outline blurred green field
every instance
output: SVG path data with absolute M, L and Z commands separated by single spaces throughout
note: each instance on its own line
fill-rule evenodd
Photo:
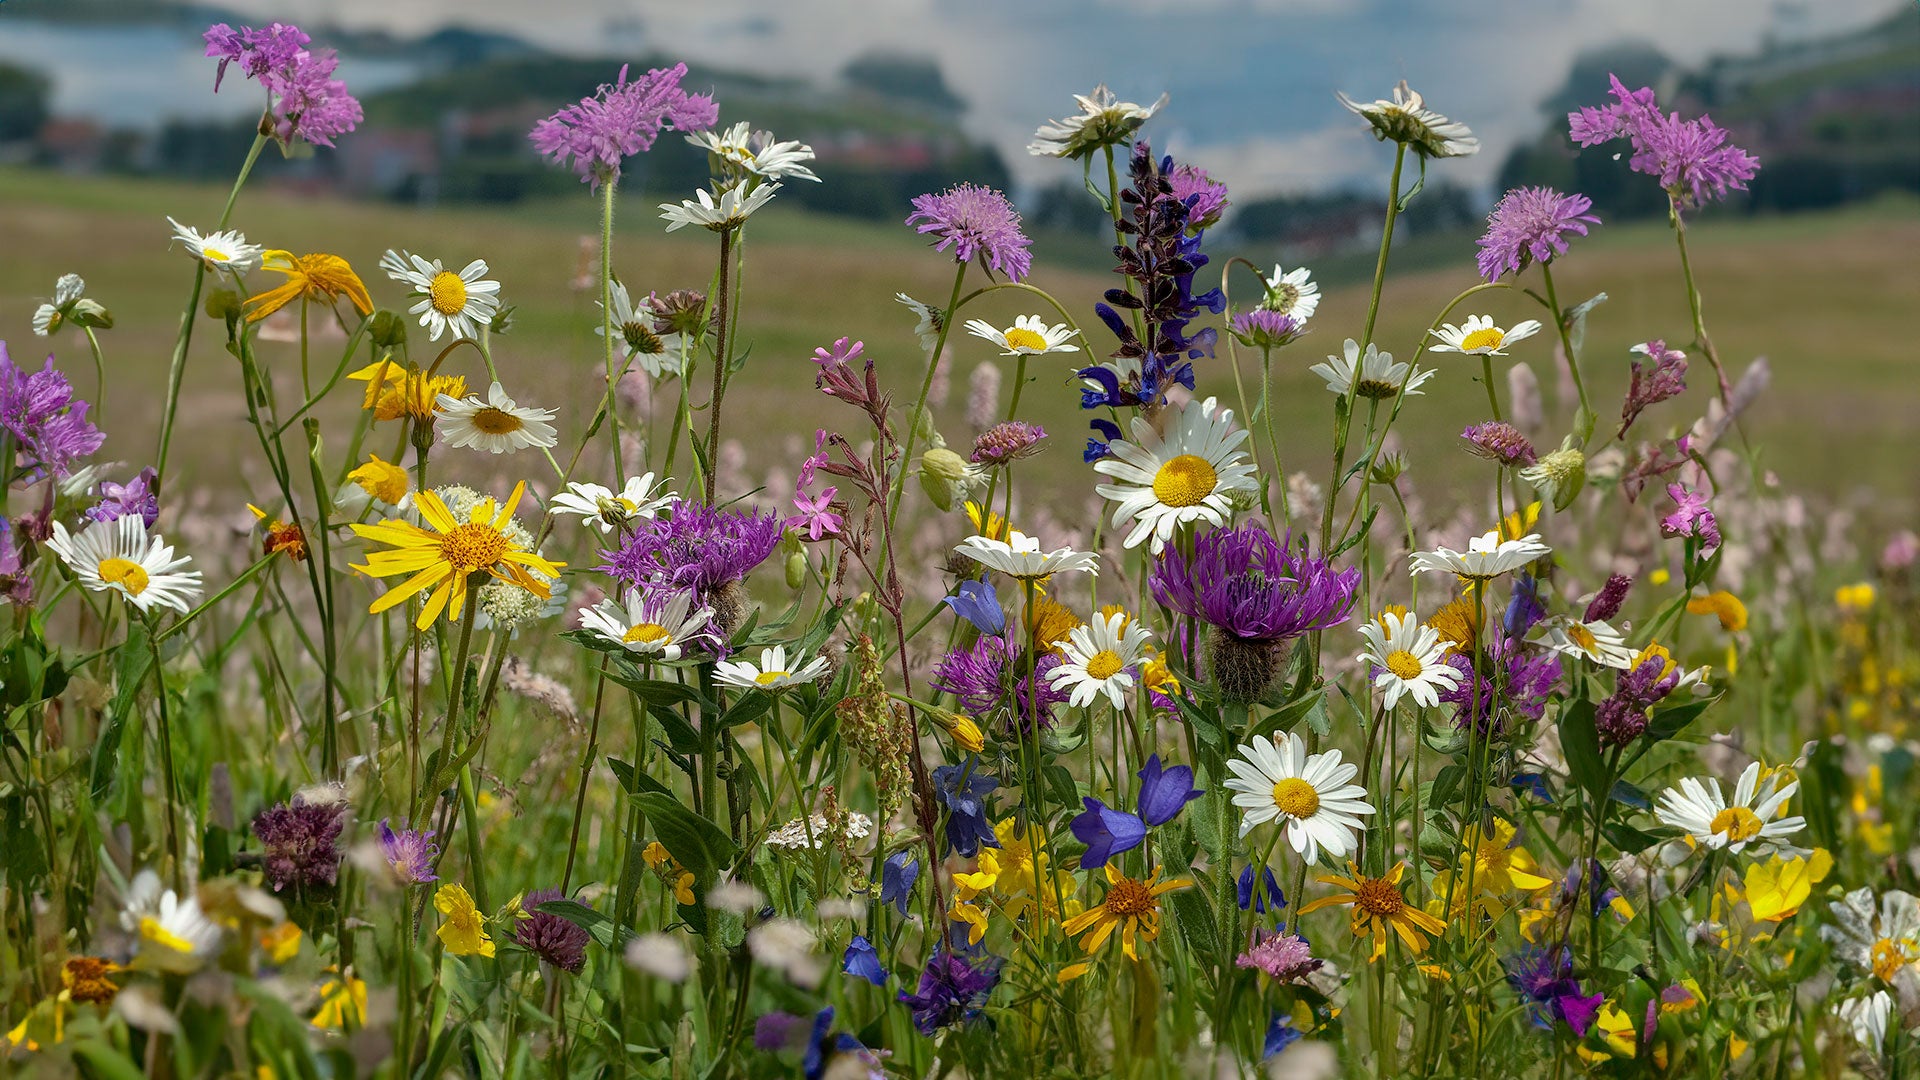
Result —
M 1888 514 L 1911 517 L 1915 499 L 1912 440 L 1920 407 L 1909 314 L 1920 296 L 1920 217 L 1911 199 L 1786 218 L 1713 219 L 1696 226 L 1691 244 L 1715 340 L 1735 371 L 1764 354 L 1775 379 L 1747 428 L 1786 485 L 1837 499 L 1870 489 Z M 45 343 L 32 337 L 29 317 L 62 272 L 80 272 L 118 321 L 103 337 L 109 381 L 101 426 L 110 433 L 104 456 L 140 464 L 151 458 L 170 349 L 192 274 L 185 259 L 168 251 L 166 215 L 209 228 L 226 196 L 224 188 L 0 169 L 0 333 L 19 363 L 36 362 Z M 854 416 L 811 392 L 811 348 L 843 335 L 864 339 L 898 398 L 911 398 L 921 372 L 909 314 L 892 299 L 901 290 L 933 302 L 946 296 L 953 265 L 904 227 L 780 211 L 775 204 L 749 230 L 742 338 L 750 365 L 728 398 L 727 430 L 749 448 L 749 475 L 759 475 L 801 437 Z M 519 315 L 513 333 L 494 345 L 503 377 L 522 399 L 563 407 L 563 441 L 570 441 L 600 388 L 593 297 L 571 289 L 585 236 L 597 232 L 597 203 L 586 195 L 503 210 L 415 208 L 336 201 L 287 191 L 247 190 L 233 222 L 258 244 L 343 255 L 365 276 L 378 304 L 399 306 L 403 294 L 376 269 L 385 248 L 404 248 L 454 264 L 485 257 Z M 1605 290 L 1611 299 L 1593 314 L 1586 350 L 1589 383 L 1602 416 L 1616 415 L 1631 344 L 1656 336 L 1683 342 L 1690 327 L 1671 236 L 1663 222 L 1600 227 L 1558 266 L 1564 303 Z M 1331 260 L 1320 275 L 1332 281 L 1307 338 L 1275 360 L 1274 408 L 1287 468 L 1325 472 L 1326 393 L 1306 368 L 1361 327 L 1370 258 Z M 248 444 L 235 367 L 220 349 L 217 325 L 202 321 L 190 360 L 177 456 L 186 483 L 228 489 Z M 1444 302 L 1474 281 L 1472 236 L 1425 237 L 1396 251 L 1376 338 L 1403 359 Z M 1442 373 L 1404 416 L 1415 481 L 1432 501 L 1446 498 L 1458 429 L 1484 416 L 1477 364 L 1432 356 Z M 615 270 L 638 290 L 706 287 L 715 247 L 709 234 L 662 234 L 651 199 L 622 201 L 615 242 Z M 1058 436 L 1042 467 L 1062 480 L 1078 475 L 1082 422 L 1066 364 L 1041 362 L 1022 410 Z M 1045 238 L 1035 280 L 1080 317 L 1096 349 L 1108 341 L 1090 308 L 1109 281 L 1094 243 L 1066 258 L 1063 238 Z M 961 418 L 970 370 L 995 355 L 986 343 L 960 335 L 942 428 L 956 444 L 970 436 Z M 1685 426 L 1704 407 L 1710 375 L 1701 359 L 1689 394 L 1642 417 L 1642 435 Z M 83 337 L 68 333 L 54 342 L 61 365 L 89 397 L 94 378 Z M 1525 296 L 1498 292 L 1454 315 L 1489 312 L 1505 323 L 1542 314 Z M 1515 347 L 1553 393 L 1550 334 Z M 1224 351 L 1200 368 L 1201 392 L 1233 397 Z M 1036 309 L 1006 291 L 965 314 L 993 319 Z M 294 346 L 265 344 L 261 353 L 283 373 L 298 369 Z M 470 380 L 484 379 L 475 355 L 456 353 Z M 1257 284 L 1241 270 L 1234 292 L 1250 298 Z M 1283 251 L 1250 251 L 1248 257 L 1270 265 Z

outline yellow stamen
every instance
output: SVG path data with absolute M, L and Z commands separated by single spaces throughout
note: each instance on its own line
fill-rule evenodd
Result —
M 1045 351 L 1048 343 L 1041 334 L 1023 327 L 1016 327 L 1006 331 L 1004 335 L 1006 347 L 1010 350 L 1021 349 L 1028 349 L 1036 351 Z
M 666 639 L 671 636 L 666 629 L 657 624 L 651 623 L 642 623 L 628 629 L 621 639 L 626 643 L 655 643 Z
M 464 311 L 468 296 L 466 283 L 460 276 L 450 271 L 442 270 L 432 279 L 429 286 L 429 299 L 434 310 L 444 315 L 454 315 Z
M 444 534 L 441 540 L 441 557 L 457 571 L 468 574 L 496 566 L 508 550 L 510 544 L 504 535 L 489 525 L 470 522 L 458 526 Z
M 1122 660 L 1113 650 L 1102 650 L 1091 657 L 1086 664 L 1086 671 L 1091 678 L 1098 680 L 1108 679 L 1120 671 L 1125 666 Z
M 110 584 L 118 584 L 131 595 L 137 597 L 143 593 L 150 583 L 149 575 L 141 565 L 123 558 L 112 557 L 101 561 L 97 569 L 98 574 L 102 580 Z
M 476 429 L 485 434 L 492 435 L 505 435 L 521 430 L 525 425 L 520 418 L 507 411 L 492 407 L 479 409 L 473 416 L 471 422 Z
M 1504 332 L 1497 327 L 1488 327 L 1466 335 L 1462 339 L 1460 346 L 1463 352 L 1485 347 L 1497 349 L 1504 343 Z
M 1307 819 L 1317 813 L 1320 805 L 1319 794 L 1310 783 L 1300 778 L 1287 778 L 1275 784 L 1272 793 L 1275 806 L 1282 814 L 1295 819 Z
M 758 685 L 767 686 L 775 684 L 789 677 L 791 672 L 783 670 L 770 670 L 755 675 L 755 681 Z
M 1218 473 L 1207 460 L 1196 455 L 1184 454 L 1171 459 L 1161 466 L 1154 477 L 1152 488 L 1156 497 L 1163 505 L 1179 508 L 1201 504 L 1213 492 L 1218 480 Z
M 1752 810 L 1743 806 L 1734 806 L 1721 811 L 1711 820 L 1710 829 L 1712 833 L 1725 835 L 1729 842 L 1742 842 L 1757 836 L 1762 830 L 1762 822 Z
M 1419 677 L 1424 669 L 1420 660 L 1407 650 L 1393 650 L 1385 659 L 1384 665 L 1389 672 L 1403 680 L 1409 680 Z

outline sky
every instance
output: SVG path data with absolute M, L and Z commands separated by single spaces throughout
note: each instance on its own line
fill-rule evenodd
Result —
M 965 0 L 543 0 L 224 0 L 225 6 L 256 19 L 375 28 L 410 36 L 450 25 L 505 31 L 559 52 L 643 56 L 663 54 L 766 73 L 829 81 L 847 60 L 872 50 L 930 55 L 967 108 L 966 126 L 1001 150 L 1021 186 L 1064 179 L 1062 163 L 1032 158 L 1023 149 L 1036 125 L 1074 110 L 1072 97 L 1104 81 L 1124 98 L 1146 102 L 1167 91 L 1172 102 L 1148 131 L 1161 148 L 1201 164 L 1239 193 L 1303 192 L 1377 183 L 1386 152 L 1333 97 L 1338 89 L 1359 100 L 1386 97 L 1401 77 L 1426 96 L 1429 106 L 1470 125 L 1483 140 L 1480 156 L 1444 163 L 1447 179 L 1485 188 L 1508 149 L 1540 130 L 1539 100 L 1562 83 L 1575 55 L 1594 47 L 1640 38 L 1684 62 L 1757 49 L 1768 37 L 1788 39 L 1850 29 L 1883 16 L 1902 0 Z M 106 65 L 70 66 L 58 74 L 57 104 L 93 101 L 101 108 L 209 110 L 203 62 L 189 49 L 151 73 Z M 403 73 L 348 56 L 340 70 L 351 86 L 389 85 Z M 57 46 L 0 24 L 0 57 L 54 54 Z M 126 47 L 129 55 L 167 55 L 149 42 Z

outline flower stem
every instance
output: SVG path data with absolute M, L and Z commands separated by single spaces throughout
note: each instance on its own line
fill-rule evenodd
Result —
M 618 411 L 615 406 L 616 392 L 615 345 L 612 325 L 611 286 L 612 281 L 611 250 L 617 177 L 606 177 L 602 185 L 602 226 L 600 242 L 600 284 L 605 375 L 607 383 L 602 406 L 609 429 L 616 486 L 623 486 L 625 481 Z
M 733 281 L 731 273 L 734 230 L 730 228 L 720 232 L 719 281 L 715 297 L 716 309 L 716 343 L 714 349 L 713 389 L 709 405 L 709 427 L 704 465 L 705 491 L 710 502 L 716 499 L 715 482 L 721 425 L 721 408 L 728 377 L 730 337 L 729 311 L 730 291 Z
M 1540 266 L 1549 307 L 1567 360 L 1569 372 L 1574 383 L 1580 403 L 1581 417 L 1576 424 L 1585 432 L 1594 414 L 1591 408 L 1586 389 L 1579 371 L 1578 360 L 1571 342 L 1568 326 L 1558 300 L 1549 262 L 1541 262 Z

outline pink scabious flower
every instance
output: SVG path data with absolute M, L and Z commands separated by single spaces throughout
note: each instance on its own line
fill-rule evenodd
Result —
M 1524 433 L 1512 425 L 1497 421 L 1489 421 L 1467 427 L 1462 433 L 1462 437 L 1467 443 L 1469 452 L 1509 467 L 1520 465 L 1533 465 L 1537 460 L 1536 450 Z
M 1236 957 L 1236 967 L 1260 970 L 1278 982 L 1287 983 L 1299 982 L 1322 967 L 1324 962 L 1313 957 L 1309 943 L 1297 935 L 1286 933 L 1260 934 L 1250 947 Z
M 1660 527 L 1663 536 L 1669 538 L 1694 537 L 1702 541 L 1702 554 L 1709 555 L 1720 546 L 1722 540 L 1713 511 L 1707 506 L 1708 498 L 1706 493 L 1693 491 L 1679 483 L 1670 483 L 1666 489 L 1678 507 L 1661 520 Z
M 0 342 L 0 428 L 13 438 L 16 456 L 7 479 L 35 480 L 46 476 L 65 477 L 76 460 L 98 451 L 106 436 L 87 419 L 88 402 L 75 400 L 71 383 L 54 367 L 51 355 L 38 372 L 15 367 L 4 342 Z
M 1206 171 L 1196 166 L 1183 164 L 1175 167 L 1169 176 L 1173 197 L 1188 206 L 1187 230 L 1197 232 L 1218 223 L 1229 203 L 1227 186 L 1213 179 Z
M 363 117 L 361 104 L 347 92 L 344 82 L 333 77 L 339 61 L 333 49 L 309 50 L 310 37 L 295 26 L 277 23 L 261 28 L 243 27 L 236 31 L 227 23 L 217 23 L 205 31 L 206 57 L 218 59 L 215 84 L 216 93 L 229 64 L 239 63 L 246 76 L 259 82 L 268 92 L 274 137 L 285 146 L 299 140 L 331 148 L 334 138 L 354 130 Z
M 935 250 L 943 251 L 952 246 L 956 262 L 978 260 L 989 272 L 1000 272 L 1018 283 L 1031 269 L 1030 239 L 1021 231 L 1021 217 L 1004 194 L 997 190 L 963 182 L 944 191 L 915 197 L 912 201 L 914 212 L 904 221 L 919 233 L 936 237 Z
M 1009 421 L 994 425 L 976 438 L 970 458 L 973 464 L 997 466 L 1040 452 L 1039 442 L 1047 436 L 1045 431 L 1041 426 L 1019 421 Z
M 1662 340 L 1656 339 L 1633 347 L 1631 351 L 1647 359 L 1651 366 L 1645 366 L 1638 359 L 1632 362 L 1629 388 L 1623 404 L 1619 434 L 1622 438 L 1644 408 L 1677 396 L 1686 390 L 1687 357 L 1680 350 L 1668 348 Z
M 1230 320 L 1229 329 L 1236 339 L 1250 348 L 1272 349 L 1289 344 L 1302 334 L 1302 321 L 1291 315 L 1261 308 L 1235 314 Z
M 1728 142 L 1728 132 L 1714 124 L 1706 114 L 1694 119 L 1682 119 L 1678 113 L 1662 113 L 1650 88 L 1629 91 L 1616 76 L 1609 75 L 1614 103 L 1585 107 L 1568 115 L 1570 137 L 1583 148 L 1627 137 L 1633 150 L 1629 165 L 1636 172 L 1656 177 L 1680 208 L 1698 207 L 1713 198 L 1724 198 L 1729 190 L 1743 190 L 1759 169 L 1759 159 Z
M 617 181 L 624 158 L 650 149 L 661 131 L 668 128 L 687 133 L 708 129 L 718 120 L 718 107 L 709 95 L 689 94 L 679 86 L 688 69 L 682 62 L 670 68 L 649 70 L 643 78 L 628 82 L 629 67 L 623 66 L 615 83 L 601 85 L 594 95 L 561 109 L 536 124 L 528 137 L 538 151 L 556 164 L 571 166 L 582 181 L 596 191 L 602 182 Z
M 1506 193 L 1489 216 L 1487 233 L 1479 240 L 1478 266 L 1482 277 L 1491 283 L 1507 272 L 1518 273 L 1534 261 L 1545 263 L 1568 250 L 1568 235 L 1588 235 L 1588 225 L 1601 223 L 1598 218 L 1588 213 L 1592 201 L 1579 194 L 1568 195 L 1544 186 L 1515 188 Z

